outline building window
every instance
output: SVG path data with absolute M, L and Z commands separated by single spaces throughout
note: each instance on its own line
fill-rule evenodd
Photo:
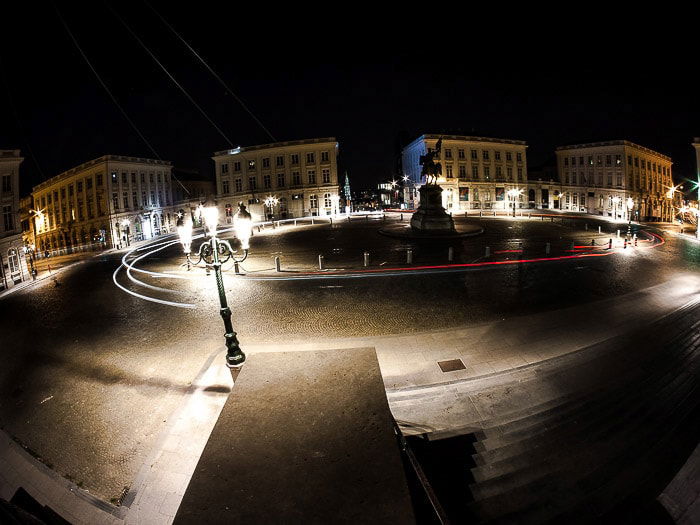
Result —
M 61 197 L 62 200 L 65 200 L 66 196 L 66 194 L 65 187 L 64 187 L 60 189 Z
M 576 157 L 571 157 L 571 167 L 576 166 Z
M 577 185 L 577 177 L 575 172 L 573 172 L 571 176 L 571 183 L 575 185 L 576 183 Z
M 566 157 L 564 159 L 564 166 L 567 167 L 569 166 L 569 159 L 570 158 Z
M 584 165 L 584 158 L 585 157 L 581 156 L 579 158 L 579 165 L 582 166 Z
M 121 175 L 121 180 L 122 184 L 127 184 L 127 174 L 126 172 L 122 172 Z
M 283 173 L 278 173 L 277 176 L 277 187 L 280 188 L 284 187 L 285 185 L 285 174 Z
M 479 167 L 475 165 L 473 166 L 472 167 L 472 176 L 474 179 L 478 179 L 479 177 Z
M 497 179 L 501 179 L 503 175 L 501 166 L 496 166 L 496 177 Z
M 490 178 L 490 167 L 486 166 L 484 166 L 484 176 L 486 180 L 489 180 Z
M 131 182 L 134 186 L 136 183 L 136 174 L 137 173 L 133 172 L 131 174 Z
M 511 167 L 507 167 L 507 176 L 508 180 L 512 180 L 513 176 L 513 168 Z
M 449 178 L 453 178 L 453 169 L 452 165 L 447 165 L 446 168 L 446 177 Z
M 235 192 L 239 193 L 242 192 L 242 179 L 240 178 L 236 178 L 234 181 Z
M 601 155 L 597 155 L 596 159 L 597 163 L 597 166 L 602 166 L 602 157 Z
M 3 206 L 3 217 L 4 227 L 5 231 L 14 231 L 14 222 L 12 210 L 12 206 Z
M 501 159 L 501 152 L 499 151 L 495 151 L 495 159 L 496 161 L 500 161 Z
M 239 161 L 237 161 L 233 163 L 233 168 L 234 172 L 240 172 L 241 170 L 241 162 Z
M 459 178 L 464 179 L 466 178 L 466 165 L 460 163 L 459 168 Z M 448 173 L 448 178 L 452 178 L 452 168 L 450 165 L 450 169 Z
M 306 162 L 307 164 L 311 164 L 315 163 L 315 154 L 312 152 L 306 154 Z
M 248 170 L 252 171 L 256 169 L 256 165 L 255 160 L 249 160 L 248 163 Z
M 324 206 L 327 208 L 331 207 L 331 194 L 329 193 L 325 193 L 324 196 Z
M 224 180 L 223 182 L 222 180 L 222 193 L 224 194 L 228 194 L 230 191 L 230 184 L 228 180 Z
M 473 149 L 470 150 L 471 158 L 473 160 L 478 160 L 478 154 L 477 150 Z
M 523 181 L 523 168 L 517 168 L 517 177 L 518 181 Z
M 296 186 L 301 185 L 301 181 L 300 172 L 294 171 L 296 172 L 292 172 L 292 184 Z
M 276 166 L 279 167 L 283 167 L 284 165 L 284 156 L 277 156 L 276 159 Z
M 318 199 L 316 195 L 311 195 L 309 199 L 310 199 L 310 208 L 312 209 L 314 209 L 318 208 Z
M 145 173 L 141 172 L 140 175 L 140 179 L 142 184 L 145 184 Z
M 113 206 L 115 210 L 118 210 L 119 208 L 118 196 L 117 193 L 113 193 Z
M 607 175 L 607 184 L 608 186 L 612 186 L 612 175 L 613 174 L 609 173 Z
M 617 176 L 617 186 L 622 186 L 622 177 L 619 173 Z
M 592 166 L 593 164 L 593 156 L 588 156 L 588 165 Z
M 132 201 L 134 208 L 138 207 L 139 205 L 137 198 L 137 192 L 133 191 L 135 192 L 132 192 Z M 80 204 L 79 206 L 81 206 Z
M 78 193 L 82 193 L 83 189 L 83 185 L 82 181 L 78 181 L 77 184 L 77 191 Z M 43 206 L 43 201 L 42 204 Z
M 269 189 L 272 187 L 271 180 L 271 176 L 268 174 L 267 174 L 263 176 L 264 189 Z
M 113 172 L 115 171 L 111 172 L 111 179 L 113 183 L 117 183 L 117 172 Z
M 621 155 L 616 155 L 615 161 L 615 165 L 618 166 L 620 166 L 622 162 L 621 157 Z
M 265 168 L 270 168 L 270 159 L 268 158 L 263 158 L 262 161 L 262 167 Z
M 256 177 L 254 176 L 250 176 L 248 179 L 248 189 L 252 190 L 256 190 Z
M 611 166 L 612 164 L 612 160 L 611 155 L 606 155 L 605 160 L 605 165 L 607 166 Z
M 322 179 L 324 184 L 330 184 L 331 180 L 330 173 L 330 169 L 326 168 L 325 168 L 323 169 L 322 170 Z
M 523 153 L 520 152 L 516 153 L 516 158 L 518 162 L 521 162 L 522 160 L 522 154 Z
M 11 176 L 9 175 L 4 175 L 2 178 L 2 191 L 5 192 L 11 192 L 12 190 L 11 180 Z
M 629 155 L 627 157 L 627 164 L 630 166 L 634 165 L 633 164 L 632 157 L 633 156 Z
M 483 160 L 489 160 L 489 151 L 487 150 L 483 150 L 482 152 L 482 156 Z
M 445 152 L 445 159 L 452 159 L 452 150 L 450 149 L 446 149 Z M 462 151 L 461 149 L 460 151 Z
M 512 152 L 506 152 L 506 161 L 512 161 Z
M 221 174 L 225 174 L 228 173 L 229 169 L 229 167 L 228 163 L 223 163 L 221 166 Z
M 315 170 L 308 170 L 307 173 L 308 180 L 308 184 L 316 184 L 316 175 Z
M 321 151 L 321 162 L 329 162 L 329 154 L 327 151 L 323 151 L 322 153 Z
M 128 193 L 127 192 L 123 192 L 123 205 L 124 209 L 128 209 L 129 207 L 128 197 Z
M 294 165 L 298 165 L 299 163 L 299 155 L 297 154 L 292 154 L 291 157 L 291 164 Z
M 74 189 L 73 185 L 69 185 L 68 188 L 68 193 L 69 197 L 72 197 L 74 194 Z
M 156 192 L 152 191 L 150 193 L 150 202 L 152 206 L 157 206 L 157 203 L 155 197 L 155 193 Z
M 141 203 L 142 201 L 142 206 L 148 206 L 149 204 L 147 199 L 147 195 L 145 191 L 143 191 L 142 194 L 142 198 Z
M 96 185 L 98 186 L 102 186 L 103 184 L 103 177 L 101 173 L 98 173 L 96 176 Z
M 152 172 L 150 173 L 149 174 L 149 180 L 152 185 L 154 182 L 154 173 Z

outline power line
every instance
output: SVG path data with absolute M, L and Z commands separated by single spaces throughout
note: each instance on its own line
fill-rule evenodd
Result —
M 226 141 L 233 148 L 233 144 L 231 141 L 189 94 L 184 88 L 158 59 L 138 36 L 132 30 L 121 16 L 110 6 L 105 2 L 106 6 L 112 13 L 118 19 L 131 35 L 144 49 L 166 74 L 171 80 L 183 93 Z
M 229 87 L 220 77 L 208 64 L 170 24 L 161 16 L 159 12 L 155 10 L 147 0 L 143 1 L 160 19 L 163 24 L 171 31 L 208 70 L 226 90 L 243 108 L 267 134 L 275 143 L 277 140 L 271 133 L 253 113 L 244 103 Z
M 161 157 L 149 142 L 116 99 L 108 87 L 102 79 L 99 74 L 93 66 L 74 36 L 65 20 L 58 9 L 56 5 L 52 2 L 54 8 L 66 31 L 83 58 L 88 65 L 100 84 L 120 111 L 120 112 L 157 159 L 163 161 Z M 189 190 L 171 173 L 172 179 L 173 177 L 188 195 L 190 194 Z

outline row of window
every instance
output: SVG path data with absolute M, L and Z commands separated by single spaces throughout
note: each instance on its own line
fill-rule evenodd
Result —
M 128 183 L 129 177 L 127 172 L 121 172 L 121 176 L 119 179 L 117 171 L 113 171 L 111 174 L 112 183 L 116 184 L 120 179 L 123 186 Z M 149 183 L 154 184 L 157 176 L 157 182 L 161 183 L 163 179 L 163 175 L 162 172 L 149 172 Z M 137 172 L 131 172 L 130 177 L 131 182 L 134 186 L 137 182 Z M 140 172 L 140 182 L 145 185 L 146 179 L 146 175 L 144 172 Z
M 627 159 L 627 165 L 637 167 L 651 171 L 665 175 L 670 175 L 670 167 L 654 163 L 646 159 L 641 159 L 628 154 Z M 573 156 L 564 158 L 564 166 L 568 167 L 582 166 L 586 165 L 590 166 L 594 166 L 594 157 L 590 154 L 586 159 L 586 164 L 584 164 L 584 156 Z M 606 167 L 614 166 L 618 167 L 622 167 L 622 155 L 596 155 L 596 166 L 602 166 L 604 157 Z
M 458 169 L 460 179 L 467 179 L 467 169 L 466 165 L 460 164 Z M 480 167 L 477 165 L 472 165 L 471 174 L 473 179 L 480 179 Z M 445 175 L 447 179 L 454 178 L 453 166 L 449 164 L 445 166 Z M 482 171 L 485 180 L 490 180 L 491 176 L 491 171 L 489 166 L 483 166 Z M 496 166 L 495 171 L 495 175 L 496 179 L 503 179 L 503 171 L 501 166 Z M 507 167 L 506 172 L 507 180 L 513 180 L 513 167 Z M 517 168 L 517 180 L 522 181 L 524 176 L 523 172 L 523 168 Z
M 308 152 L 305 156 L 306 164 L 316 164 L 316 156 L 314 152 Z M 285 155 L 280 155 L 275 157 L 275 167 L 285 167 Z M 294 166 L 299 165 L 299 154 L 290 154 L 290 165 Z M 320 157 L 322 163 L 326 163 L 330 162 L 329 151 L 322 151 Z M 270 157 L 261 158 L 263 170 L 271 168 Z M 233 172 L 241 172 L 242 161 L 233 161 L 232 166 Z M 256 170 L 256 160 L 252 159 L 247 161 L 247 171 Z M 221 174 L 225 174 L 229 172 L 229 164 L 225 162 L 221 164 Z
M 138 200 L 138 193 L 135 191 L 131 193 L 131 203 L 134 208 L 153 206 L 157 207 L 169 205 L 169 199 L 166 191 L 165 200 L 161 191 L 157 191 L 157 199 L 155 191 L 150 191 L 150 200 L 149 195 L 146 191 L 141 191 L 141 201 Z M 129 192 L 122 192 L 122 200 L 123 208 L 126 210 L 130 208 Z M 116 212 L 120 209 L 119 195 L 115 191 L 112 195 L 113 207 Z
M 444 159 L 453 159 L 453 149 L 443 149 L 444 155 Z M 457 159 L 466 159 L 466 149 L 457 149 Z M 490 150 L 481 150 L 481 155 L 483 160 L 490 161 Z M 470 155 L 472 160 L 478 160 L 478 149 L 470 149 Z M 497 162 L 502 160 L 502 152 L 497 150 L 494 153 L 494 158 Z M 513 161 L 512 152 L 508 151 L 505 154 L 505 161 Z M 516 152 L 516 159 L 518 162 L 522 162 L 522 152 Z M 432 148 L 428 148 L 428 152 L 434 151 Z
M 318 209 L 319 197 L 315 194 L 309 196 L 309 205 L 310 209 Z M 287 211 L 287 199 L 283 197 L 279 199 L 277 206 L 278 206 L 277 210 L 281 213 Z M 322 197 L 325 208 L 330 208 L 332 205 L 332 193 L 324 193 Z M 231 204 L 225 204 L 225 213 L 226 217 L 233 217 L 233 209 Z M 303 199 L 303 194 L 296 194 L 292 195 L 292 200 Z M 260 204 L 258 199 L 251 198 L 248 202 L 249 205 L 256 204 Z
M 306 182 L 310 185 L 317 185 L 316 170 L 307 170 Z M 322 184 L 331 184 L 331 178 L 330 169 L 322 168 L 321 178 Z M 291 183 L 292 186 L 300 186 L 302 183 L 301 173 L 297 172 L 292 172 Z M 277 188 L 282 188 L 286 187 L 286 175 L 283 173 L 278 173 L 276 177 Z M 248 177 L 248 190 L 258 190 L 257 178 L 254 174 Z M 234 186 L 234 192 L 238 193 L 243 191 L 243 178 L 237 178 L 233 180 Z M 268 174 L 263 175 L 263 189 L 272 189 L 272 176 Z M 222 193 L 226 194 L 230 193 L 231 188 L 229 180 L 222 180 Z

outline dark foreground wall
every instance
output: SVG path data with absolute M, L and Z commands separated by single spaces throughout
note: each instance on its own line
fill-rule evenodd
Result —
M 175 519 L 175 523 L 414 523 L 413 513 L 383 384 L 374 348 L 344 350 L 252 354 L 245 364 L 201 457 Z

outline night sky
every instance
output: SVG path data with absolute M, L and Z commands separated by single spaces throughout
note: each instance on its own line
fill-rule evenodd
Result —
M 561 34 L 546 25 L 513 30 L 499 26 L 509 41 L 468 24 L 448 29 L 450 8 L 436 11 L 434 25 L 453 37 L 425 38 L 424 14 L 381 19 L 369 12 L 305 14 L 288 7 L 272 19 L 265 4 L 258 13 L 237 4 L 189 3 L 180 7 L 155 1 L 152 5 L 209 64 L 278 141 L 333 136 L 340 140 L 341 170 L 347 170 L 354 189 L 373 186 L 392 177 L 400 147 L 423 133 L 458 133 L 526 140 L 530 168 L 549 160 L 556 146 L 588 141 L 627 139 L 673 157 L 676 181 L 696 172 L 692 138 L 700 135 L 700 103 L 695 95 L 693 45 L 665 32 L 652 39 L 631 39 L 620 33 L 617 40 L 595 38 L 595 30 L 570 38 L 578 28 L 568 26 Z M 273 140 L 178 40 L 143 1 L 120 3 L 95 2 L 78 7 L 57 2 L 61 15 L 106 85 L 161 158 L 173 161 L 176 167 L 213 173 L 212 153 L 233 146 L 267 143 Z M 103 89 L 73 43 L 51 3 L 26 2 L 3 11 L 8 30 L 0 33 L 0 148 L 20 148 L 26 160 L 21 169 L 24 195 L 37 183 L 81 163 L 106 154 L 154 157 Z M 222 136 L 178 89 L 110 10 L 110 5 L 154 53 L 228 138 Z M 588 47 L 566 48 L 565 42 L 584 42 Z M 606 46 L 590 47 L 591 39 Z

